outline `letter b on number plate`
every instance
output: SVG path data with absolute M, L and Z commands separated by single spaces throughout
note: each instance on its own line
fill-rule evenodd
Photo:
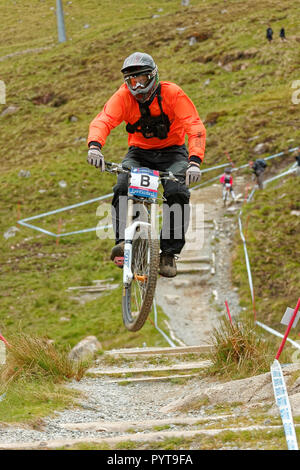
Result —
M 131 180 L 129 188 L 129 195 L 133 195 L 142 197 L 157 198 L 157 192 L 159 176 L 159 172 L 155 170 L 151 170 L 147 168 L 131 168 Z

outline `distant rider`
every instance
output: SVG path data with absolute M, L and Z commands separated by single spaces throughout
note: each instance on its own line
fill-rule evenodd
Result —
M 235 194 L 233 190 L 233 182 L 232 173 L 231 175 L 232 169 L 229 167 L 225 169 L 224 173 L 220 178 L 220 182 L 222 183 L 223 187 L 223 201 L 224 201 L 226 197 L 226 192 L 228 188 L 231 196 L 234 202 L 236 199 Z
M 122 163 L 123 167 L 145 167 L 155 170 L 187 175 L 179 178 L 180 183 L 169 180 L 162 181 L 166 203 L 169 209 L 174 203 L 180 206 L 182 215 L 181 226 L 181 238 L 178 238 L 178 229 L 175 237 L 175 225 L 173 217 L 163 217 L 164 224 L 169 224 L 169 230 L 164 231 L 164 226 L 162 232 L 170 234 L 169 238 L 161 237 L 160 247 L 161 249 L 159 274 L 168 277 L 174 277 L 177 273 L 175 255 L 180 253 L 185 243 L 185 235 L 189 222 L 189 205 L 190 193 L 188 189 L 189 185 L 200 180 L 201 176 L 200 165 L 204 157 L 206 136 L 205 128 L 192 101 L 177 84 L 165 81 L 159 81 L 158 68 L 151 56 L 141 52 L 135 52 L 125 59 L 121 70 L 125 82 L 106 103 L 103 109 L 90 124 L 88 139 L 88 162 L 104 171 L 105 167 L 104 157 L 101 150 L 111 130 L 125 121 L 129 148 L 126 156 Z M 113 188 L 114 194 L 112 204 L 114 208 L 113 220 L 116 242 L 111 254 L 111 260 L 124 257 L 124 234 L 127 210 L 123 203 L 128 191 L 128 175 L 119 173 L 117 183 Z M 188 138 L 189 153 L 185 145 L 186 134 Z

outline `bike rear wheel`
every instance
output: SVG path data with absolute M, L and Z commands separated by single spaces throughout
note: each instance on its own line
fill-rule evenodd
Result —
M 151 236 L 151 231 L 149 230 L 147 235 L 141 236 L 140 232 L 136 232 L 132 246 L 132 265 L 133 279 L 130 285 L 124 287 L 123 292 L 122 306 L 123 314 L 123 321 L 126 328 L 130 331 L 137 331 L 142 328 L 151 310 L 156 286 L 159 263 L 159 240 L 155 237 Z

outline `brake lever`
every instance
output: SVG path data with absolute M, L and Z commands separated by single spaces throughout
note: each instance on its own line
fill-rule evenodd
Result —
M 176 182 L 180 182 L 170 170 L 168 173 L 168 176 L 162 176 L 161 179 L 165 179 L 170 180 Z

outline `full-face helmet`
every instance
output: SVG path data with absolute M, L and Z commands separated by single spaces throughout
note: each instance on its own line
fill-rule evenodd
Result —
M 139 52 L 135 52 L 125 59 L 121 72 L 123 73 L 125 82 L 130 92 L 139 102 L 143 103 L 149 100 L 158 87 L 159 83 L 158 69 L 152 57 L 148 54 Z

